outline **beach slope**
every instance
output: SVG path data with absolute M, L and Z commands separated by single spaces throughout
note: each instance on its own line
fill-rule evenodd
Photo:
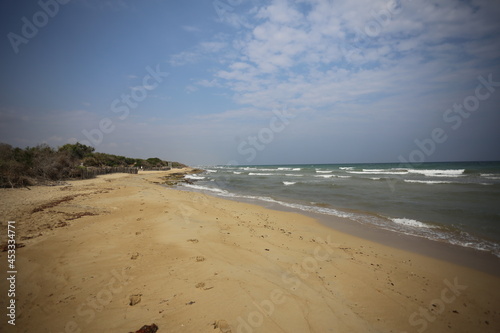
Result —
M 160 332 L 494 332 L 500 332 L 500 278 L 468 268 L 379 244 L 331 229 L 308 217 L 295 213 L 274 211 L 254 205 L 225 200 L 198 193 L 181 191 L 160 186 L 165 172 L 142 172 L 137 175 L 115 174 L 88 180 L 70 182 L 63 186 L 0 190 L 3 244 L 7 220 L 16 221 L 16 241 L 25 246 L 16 249 L 16 326 L 9 325 L 4 313 L 0 326 L 3 332 L 132 332 L 144 325 L 157 324 Z M 2 284 L 0 307 L 5 313 L 8 300 L 6 286 Z M 7 252 L 1 252 L 2 281 L 6 278 Z

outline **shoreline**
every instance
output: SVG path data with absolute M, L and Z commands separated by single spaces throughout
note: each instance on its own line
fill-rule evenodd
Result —
M 196 185 L 188 185 L 201 189 L 206 189 L 218 196 L 256 199 L 304 211 L 348 218 L 363 224 L 372 225 L 405 234 L 426 238 L 440 242 L 447 242 L 492 253 L 500 258 L 500 232 L 494 198 L 500 195 L 497 176 L 499 163 L 491 164 L 488 172 L 484 163 L 471 164 L 465 163 L 439 164 L 423 163 L 418 169 L 402 168 L 392 163 L 383 164 L 364 163 L 343 167 L 337 164 L 318 165 L 246 166 L 221 166 L 207 167 L 207 172 L 199 175 Z
M 395 248 L 426 256 L 432 258 L 467 267 L 493 275 L 500 277 L 500 258 L 489 252 L 483 251 L 477 249 L 440 241 L 433 240 L 413 235 L 409 235 L 376 227 L 367 227 L 358 223 L 345 223 L 338 221 L 333 221 L 318 214 L 312 214 L 317 216 L 319 222 L 340 231 Z
M 237 197 L 226 197 L 218 196 L 207 191 L 193 189 L 181 186 L 176 189 L 183 191 L 202 193 L 214 197 L 233 201 L 253 204 L 273 210 L 285 212 L 292 212 L 313 218 L 320 223 L 334 230 L 367 240 L 398 249 L 407 251 L 467 267 L 500 277 L 500 258 L 489 252 L 450 243 L 443 242 L 412 235 L 405 234 L 381 228 L 381 227 L 362 224 L 356 221 L 345 218 L 317 213 L 304 211 L 297 208 L 286 207 L 275 203 L 270 203 L 253 199 L 248 199 Z
M 149 172 L 136 175 L 108 175 L 89 180 L 71 182 L 66 186 L 0 190 L 0 210 L 4 219 L 17 219 L 19 241 L 25 243 L 25 247 L 17 249 L 18 283 L 16 331 L 64 332 L 83 331 L 130 332 L 155 322 L 160 332 L 389 332 L 442 332 L 499 331 L 500 324 L 500 292 L 497 288 L 500 278 L 480 271 L 374 242 L 325 226 L 312 217 L 292 212 L 279 211 L 252 204 L 158 186 L 166 172 Z M 0 262 L 6 263 L 6 252 L 0 252 Z M 15 331 L 1 323 L 7 332 Z M 6 304 L 2 296 L 1 307 Z

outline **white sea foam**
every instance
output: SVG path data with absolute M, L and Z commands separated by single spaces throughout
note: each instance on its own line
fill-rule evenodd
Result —
M 280 201 L 267 197 L 241 196 L 245 198 L 260 200 L 268 202 L 275 203 L 287 207 L 315 213 L 318 213 L 346 218 L 353 218 L 356 216 L 353 214 L 339 211 L 335 209 L 331 208 L 317 207 L 299 204 L 291 203 Z
M 233 171 L 233 174 L 237 174 L 238 175 L 243 173 L 244 172 Z
M 392 221 L 397 224 L 413 227 L 419 228 L 423 228 L 430 229 L 434 227 L 416 220 L 404 218 L 391 218 Z
M 332 178 L 336 176 L 334 175 L 316 175 L 313 177 L 322 178 Z
M 247 175 L 258 176 L 270 176 L 274 174 L 268 173 L 255 173 L 251 172 Z
M 210 173 L 217 173 L 217 170 L 206 169 L 205 171 L 209 172 Z
M 347 176 L 340 175 L 336 177 L 340 178 L 353 178 L 351 176 Z
M 457 182 L 447 181 L 441 181 L 423 180 L 404 180 L 404 182 L 411 183 L 431 184 L 450 184 L 455 183 L 459 184 Z
M 283 181 L 283 184 L 286 186 L 293 185 L 297 183 L 295 182 Z
M 192 175 L 186 175 L 185 178 L 195 180 L 201 180 L 206 178 L 202 176 Z
M 498 180 L 500 179 L 500 175 L 496 174 L 480 174 L 481 177 L 484 177 L 488 179 L 494 180 Z
M 284 167 L 280 167 L 278 168 L 277 169 L 277 170 L 282 171 L 299 171 L 302 169 L 300 168 L 296 168 Z
M 340 170 L 352 170 L 355 168 L 353 167 L 339 167 Z
M 409 173 L 406 171 L 396 171 L 378 170 L 373 169 L 373 170 L 353 171 L 346 171 L 347 173 L 354 174 L 368 174 L 366 175 L 377 174 L 396 175 L 403 175 Z
M 216 188 L 209 187 L 198 185 L 188 184 L 184 184 L 183 186 L 194 189 L 198 190 L 214 192 L 215 193 L 226 196 L 235 196 L 230 193 L 230 192 Z
M 465 169 L 456 169 L 442 170 L 420 169 L 409 169 L 408 172 L 411 173 L 422 174 L 426 176 L 435 177 L 458 177 L 462 176 L 465 171 Z
M 369 179 L 374 180 L 379 180 L 382 178 L 378 177 L 372 177 Z
M 316 207 L 305 205 L 285 202 L 273 199 L 273 198 L 261 196 L 244 195 L 240 195 L 216 188 L 212 188 L 198 185 L 185 184 L 182 186 L 198 190 L 215 192 L 214 193 L 221 196 L 246 199 L 263 201 L 278 204 L 287 207 L 301 210 L 310 212 L 336 216 L 346 218 L 354 218 L 357 216 L 355 214 L 339 211 L 335 209 L 331 208 Z

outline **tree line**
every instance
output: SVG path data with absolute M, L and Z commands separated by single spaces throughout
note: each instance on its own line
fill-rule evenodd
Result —
M 34 147 L 20 148 L 15 148 L 8 144 L 0 143 L 0 187 L 19 187 L 44 184 L 57 181 L 82 178 L 90 170 L 109 168 L 123 167 L 149 169 L 166 168 L 170 163 L 156 157 L 145 159 L 134 158 L 97 152 L 94 148 L 80 143 L 72 144 L 66 144 L 56 149 L 45 144 L 41 144 Z M 172 167 L 176 168 L 186 166 L 177 162 L 172 162 Z

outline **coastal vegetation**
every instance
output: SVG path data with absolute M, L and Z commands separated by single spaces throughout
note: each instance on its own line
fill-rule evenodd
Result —
M 19 187 L 51 183 L 64 180 L 85 178 L 89 175 L 129 169 L 165 169 L 170 165 L 175 168 L 186 166 L 180 163 L 164 161 L 156 157 L 146 159 L 134 158 L 97 152 L 93 147 L 84 145 L 80 143 L 72 144 L 66 144 L 57 148 L 53 148 L 45 144 L 41 144 L 34 147 L 20 148 L 15 148 L 8 144 L 0 143 L 0 187 Z

